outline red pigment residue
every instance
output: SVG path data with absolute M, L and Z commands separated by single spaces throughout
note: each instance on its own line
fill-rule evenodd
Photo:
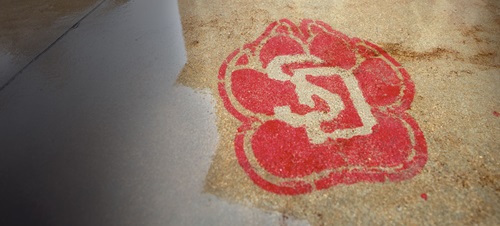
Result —
M 420 197 L 426 201 L 428 200 L 428 197 L 426 193 L 423 193 L 419 196 L 422 196 Z
M 242 123 L 235 133 L 234 146 L 238 162 L 255 184 L 270 192 L 289 195 L 308 193 L 314 190 L 326 189 L 335 185 L 368 182 L 400 181 L 411 178 L 421 171 L 427 160 L 427 146 L 423 134 L 415 120 L 407 113 L 415 93 L 414 83 L 404 68 L 377 45 L 357 38 L 351 38 L 320 21 L 304 20 L 298 25 L 284 19 L 270 24 L 262 35 L 254 41 L 231 53 L 219 68 L 219 93 L 226 109 Z
M 497 117 L 500 117 L 500 113 L 496 111 L 493 111 L 493 115 Z

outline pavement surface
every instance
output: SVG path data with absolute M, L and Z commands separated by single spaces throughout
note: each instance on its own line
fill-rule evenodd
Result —
M 281 225 L 308 225 L 305 221 L 289 219 L 281 214 L 230 203 L 203 192 L 204 180 L 216 148 L 218 137 L 215 125 L 214 102 L 211 95 L 175 84 L 176 79 L 186 60 L 181 24 L 176 1 L 64 1 L 23 2 L 2 0 L 0 10 L 0 87 L 0 176 L 2 183 L 0 190 L 0 225 Z
M 179 6 L 184 32 L 188 61 L 178 80 L 182 84 L 201 90 L 209 89 L 215 98 L 219 143 L 206 179 L 205 191 L 226 200 L 271 211 L 279 211 L 316 225 L 497 225 L 500 221 L 500 179 L 499 151 L 500 147 L 499 92 L 500 6 L 498 1 L 452 1 L 442 0 L 402 1 L 380 0 L 375 3 L 369 0 L 349 1 L 225 1 L 181 0 Z
M 35 1 L 0 0 L 0 182 L 0 225 L 423 225 L 500 225 L 500 69 L 500 4 L 493 0 L 476 0 L 368 1 L 294 1 L 110 0 L 57 0 Z

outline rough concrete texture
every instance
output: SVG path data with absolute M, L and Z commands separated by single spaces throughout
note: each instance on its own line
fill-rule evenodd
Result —
M 216 99 L 219 139 L 217 151 L 206 179 L 205 191 L 230 202 L 284 213 L 307 221 L 314 225 L 422 225 L 446 225 L 450 224 L 483 225 L 500 225 L 500 167 L 499 163 L 500 137 L 500 69 L 499 40 L 500 22 L 498 1 L 351 1 L 190 1 L 180 1 L 180 9 L 186 45 L 188 62 L 178 80 L 182 84 L 198 89 L 209 89 Z M 266 29 L 267 25 L 285 18 L 297 24 L 303 19 L 321 20 L 350 37 L 358 37 L 380 46 L 406 69 L 414 83 L 416 92 L 409 113 L 419 124 L 427 142 L 428 160 L 422 171 L 413 178 L 399 182 L 369 183 L 362 182 L 348 185 L 340 185 L 302 195 L 280 195 L 267 191 L 256 185 L 243 168 L 235 154 L 235 138 L 241 124 L 223 105 L 223 98 L 219 97 L 218 78 L 219 70 L 230 54 L 257 39 Z

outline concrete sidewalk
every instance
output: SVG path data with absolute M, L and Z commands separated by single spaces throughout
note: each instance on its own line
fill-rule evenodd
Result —
M 67 0 L 28 1 L 0 0 L 0 225 L 361 225 L 500 225 L 500 75 L 500 4 L 494 0 L 348 1 L 284 1 L 160 0 Z

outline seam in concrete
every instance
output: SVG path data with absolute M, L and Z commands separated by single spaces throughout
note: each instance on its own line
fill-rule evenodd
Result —
M 108 0 L 101 0 L 98 4 L 87 13 L 74 24 L 69 28 L 61 35 L 47 47 L 32 59 L 22 68 L 16 73 L 4 84 L 0 87 L 0 92 L 1 92 L 9 85 L 27 68 L 33 63 L 41 56 L 54 46 L 54 45 L 64 37 L 72 30 L 77 28 L 81 22 L 91 14 L 105 2 Z

